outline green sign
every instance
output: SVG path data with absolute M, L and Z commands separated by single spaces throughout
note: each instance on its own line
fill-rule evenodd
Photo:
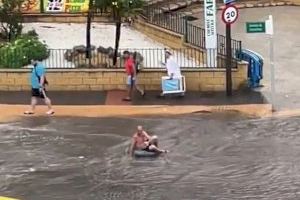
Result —
M 265 22 L 248 22 L 247 21 L 246 26 L 247 33 L 265 33 L 266 31 L 266 27 Z

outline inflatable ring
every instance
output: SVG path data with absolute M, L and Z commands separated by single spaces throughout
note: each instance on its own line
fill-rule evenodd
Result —
M 152 152 L 141 150 L 135 150 L 134 152 L 134 156 L 137 157 L 156 157 L 160 155 L 161 154 L 156 152 Z

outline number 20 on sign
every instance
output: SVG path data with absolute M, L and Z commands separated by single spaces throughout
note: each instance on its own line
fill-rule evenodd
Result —
M 231 5 L 227 6 L 226 6 L 222 13 L 222 19 L 225 24 L 232 24 L 237 20 L 238 16 L 238 10 L 235 6 Z

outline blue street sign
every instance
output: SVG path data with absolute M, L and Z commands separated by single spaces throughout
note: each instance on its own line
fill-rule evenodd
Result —
M 232 3 L 236 1 L 234 0 L 224 0 L 224 4 L 227 5 Z

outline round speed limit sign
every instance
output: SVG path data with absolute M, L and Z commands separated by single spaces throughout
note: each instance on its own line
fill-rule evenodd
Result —
M 238 10 L 235 6 L 231 5 L 230 5 L 226 7 L 225 8 L 223 11 L 222 15 L 222 19 L 224 22 L 224 23 L 228 24 L 232 24 L 237 20 L 238 16 Z

